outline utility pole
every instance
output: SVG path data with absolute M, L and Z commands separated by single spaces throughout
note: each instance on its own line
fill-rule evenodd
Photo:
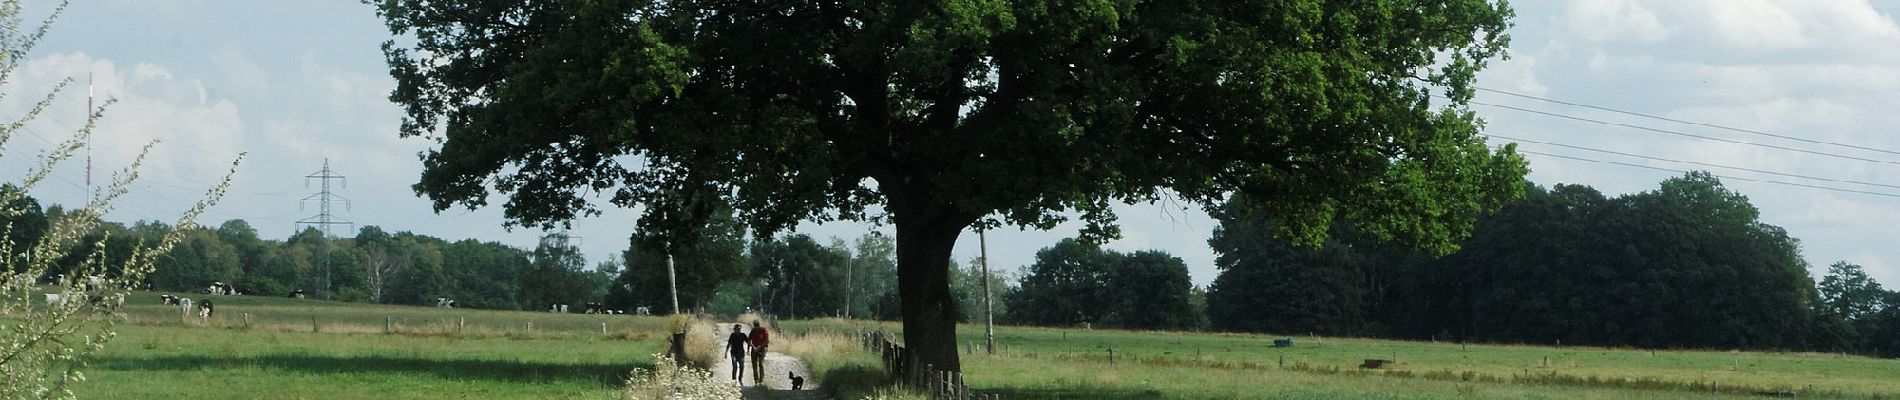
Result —
M 92 196 L 92 175 L 93 170 L 92 151 L 92 141 L 88 132 L 86 147 L 86 195 Z M 93 101 L 94 97 L 93 76 L 89 71 L 88 78 L 88 100 L 87 109 L 85 115 L 87 123 L 90 124 L 94 109 Z
M 852 274 L 854 258 L 851 254 L 847 254 L 847 279 L 844 314 L 843 318 L 847 320 L 851 319 L 852 291 Z
M 677 293 L 677 286 L 674 257 L 669 244 L 667 254 L 667 263 L 669 283 L 669 289 L 673 311 L 675 315 L 681 314 Z
M 985 337 L 986 351 L 991 355 L 995 354 L 993 319 L 993 305 L 991 296 L 990 273 L 988 265 L 986 238 L 986 228 L 979 227 L 979 243 L 983 285 L 986 322 L 985 329 Z
M 320 214 L 295 222 L 300 225 L 314 225 L 319 227 L 323 234 L 324 244 L 320 258 L 324 276 L 323 281 L 324 289 L 329 290 L 333 286 L 332 273 L 330 266 L 329 242 L 332 235 L 331 226 L 336 225 L 349 225 L 353 228 L 354 223 L 335 217 L 332 213 L 332 203 L 340 202 L 349 208 L 349 200 L 332 192 L 330 180 L 341 180 L 342 186 L 347 187 L 347 180 L 345 176 L 335 174 L 330 168 L 326 157 L 322 169 L 318 172 L 306 176 L 306 187 L 308 187 L 310 178 L 320 180 L 320 192 L 304 198 L 301 202 L 318 201 Z M 303 203 L 300 202 L 300 210 Z

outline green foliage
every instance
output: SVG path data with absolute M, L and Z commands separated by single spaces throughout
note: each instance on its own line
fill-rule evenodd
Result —
M 562 304 L 569 305 L 570 311 L 577 311 L 586 303 L 599 303 L 601 293 L 596 293 L 596 288 L 604 289 L 604 285 L 598 285 L 588 276 L 596 273 L 585 269 L 586 263 L 578 248 L 570 243 L 565 235 L 556 233 L 544 236 L 532 254 L 532 269 L 521 276 L 520 289 L 522 306 L 528 310 L 548 309 L 550 305 Z
M 146 143 L 123 170 L 114 171 L 106 184 L 90 192 L 86 205 L 70 211 L 56 207 L 44 213 L 29 195 L 60 164 L 73 158 L 91 139 L 111 99 L 104 106 L 89 106 L 83 126 L 42 153 L 23 175 L 0 184 L 0 244 L 0 399 L 77 399 L 73 389 L 86 381 L 91 358 L 116 338 L 124 320 L 120 305 L 158 266 L 156 261 L 175 248 L 199 215 L 223 197 L 242 158 L 241 154 L 223 177 L 175 221 L 176 229 L 157 223 L 139 223 L 129 230 L 104 223 L 103 217 L 139 177 L 139 171 L 156 142 Z M 67 5 L 59 3 L 37 27 L 24 22 L 20 1 L 0 1 L 0 62 L 0 87 L 18 88 L 12 77 Z M 59 81 L 16 119 L 0 122 L 0 150 L 52 104 L 71 80 Z M 8 91 L 0 97 L 32 98 Z M 41 277 L 59 277 L 44 285 Z
M 847 260 L 851 256 L 845 249 L 824 247 L 808 235 L 794 234 L 781 238 L 753 243 L 751 247 L 751 278 L 761 282 L 763 311 L 785 318 L 811 318 L 840 315 L 843 309 Z
M 851 315 L 858 318 L 871 318 L 892 320 L 901 319 L 900 307 L 895 297 L 897 292 L 897 273 L 896 242 L 894 237 L 874 231 L 856 238 L 850 269 Z
M 1390 245 L 1364 237 L 1343 224 L 1336 225 L 1328 240 L 1319 248 L 1305 247 L 1272 237 L 1278 227 L 1274 221 L 1241 207 L 1230 207 L 1215 216 L 1220 222 L 1208 242 L 1217 254 L 1216 265 L 1221 271 L 1206 293 L 1208 316 L 1214 329 L 1253 332 L 1314 332 L 1323 334 L 1346 335 L 1365 333 L 1367 320 L 1377 298 L 1368 284 L 1381 265 L 1396 264 L 1404 261 L 1374 253 L 1373 249 Z
M 886 220 L 896 225 L 902 306 L 913 331 L 905 338 L 926 360 L 955 370 L 955 299 L 949 289 L 948 251 L 961 231 L 982 219 L 1046 229 L 1078 213 L 1091 240 L 1118 235 L 1111 204 L 1176 196 L 1211 208 L 1236 192 L 1247 194 L 1259 211 L 1284 222 L 1284 236 L 1316 244 L 1335 218 L 1363 223 L 1367 233 L 1439 253 L 1449 252 L 1476 217 L 1517 196 L 1526 165 L 1511 149 L 1491 151 L 1477 133 L 1482 123 L 1466 106 L 1477 71 L 1504 51 L 1511 12 L 1507 5 L 1482 1 L 1241 2 L 1196 0 L 1165 2 L 733 2 L 729 1 L 465 3 L 374 1 L 395 39 L 382 46 L 397 86 L 390 97 L 405 108 L 401 135 L 434 137 L 440 146 L 425 152 L 417 189 L 439 209 L 486 206 L 491 191 L 501 193 L 509 223 L 546 227 L 599 211 L 589 197 L 612 191 L 611 205 L 641 211 L 639 232 L 658 243 L 686 243 L 719 205 L 730 205 L 763 238 L 802 221 Z
M 745 228 L 728 213 L 709 220 L 706 226 L 700 228 L 701 236 L 677 246 L 673 259 L 680 305 L 684 310 L 709 305 L 723 283 L 745 277 L 748 271 L 745 256 Z M 609 308 L 630 310 L 642 306 L 649 307 L 656 312 L 671 312 L 672 294 L 668 286 L 667 256 L 662 247 L 641 239 L 637 236 L 629 240 L 629 248 L 622 255 L 625 267 L 614 279 L 610 286 L 606 302 Z
M 1076 239 L 1066 239 L 1053 246 L 1039 251 L 1036 260 L 1020 279 L 1019 287 L 1010 293 L 1008 309 L 1013 310 L 1011 320 L 1023 323 L 1066 326 L 1084 323 L 1138 329 L 1180 329 L 1196 327 L 1202 318 L 1191 302 L 1192 287 L 1185 264 L 1181 259 L 1158 251 L 1143 251 L 1130 254 L 1106 250 Z
M 964 267 L 959 268 L 953 261 L 951 272 L 951 295 L 958 300 L 958 308 L 961 312 L 959 322 L 982 323 L 985 317 L 984 285 L 980 258 L 974 258 Z M 989 279 L 995 321 L 1009 321 L 1011 317 L 1006 299 L 1011 292 L 1010 277 L 992 269 Z
M 0 183 L 0 198 L 8 199 L 8 203 L 0 204 L 0 229 L 4 229 L 5 236 L 0 238 L 13 249 L 29 249 L 38 244 L 50 226 L 47 214 L 36 199 L 12 183 Z M 16 271 L 4 271 L 10 273 Z
M 1840 261 L 1831 265 L 1817 288 L 1819 292 L 1821 311 L 1826 314 L 1849 320 L 1858 320 L 1869 316 L 1880 310 L 1885 293 L 1880 284 L 1868 276 L 1860 265 Z
M 1816 289 L 1794 239 L 1780 228 L 1762 223 L 1746 197 L 1729 190 L 1710 174 L 1697 172 L 1663 181 L 1657 190 L 1610 198 L 1587 186 L 1560 185 L 1548 190 L 1530 186 L 1529 195 L 1480 220 L 1478 230 L 1457 253 L 1430 261 L 1399 246 L 1367 238 L 1340 226 L 1332 242 L 1318 249 L 1302 249 L 1268 237 L 1271 226 L 1246 214 L 1226 214 L 1211 245 L 1219 252 L 1223 272 L 1209 293 L 1209 308 L 1216 327 L 1245 331 L 1372 333 L 1418 338 L 1617 346 L 1834 350 L 1853 339 L 1851 329 L 1816 315 Z

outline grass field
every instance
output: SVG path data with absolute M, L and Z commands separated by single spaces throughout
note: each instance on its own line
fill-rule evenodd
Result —
M 651 366 L 651 355 L 663 349 L 666 318 L 469 310 L 369 305 L 247 296 L 213 296 L 219 313 L 208 323 L 179 318 L 177 307 L 158 305 L 158 293 L 135 293 L 125 308 L 131 323 L 121 327 L 119 337 L 94 358 L 86 372 L 89 380 L 75 390 L 81 399 L 196 399 L 221 398 L 326 399 L 533 399 L 564 398 L 612 399 L 632 369 Z M 601 324 L 606 322 L 609 334 L 601 335 Z M 245 328 L 245 313 L 250 314 L 250 328 Z
M 1657 351 L 1579 347 L 1484 345 L 1376 340 L 1294 337 L 1294 347 L 1274 348 L 1269 345 L 1277 336 L 1229 334 L 1196 334 L 1012 327 L 998 327 L 998 356 L 964 355 L 965 379 L 977 390 L 1011 398 L 1208 399 L 1231 398 L 1382 398 L 1399 399 L 1476 398 L 1627 399 L 1760 398 L 1758 392 L 1795 391 L 1802 398 L 1900 398 L 1900 361 L 1828 354 L 1707 351 Z M 896 324 L 848 323 L 834 320 L 787 323 L 792 330 L 897 329 Z M 981 351 L 982 326 L 963 325 L 958 335 Z M 1372 371 L 1357 368 L 1367 358 L 1393 359 L 1399 362 Z M 1107 357 L 1110 348 L 1116 351 L 1112 365 Z
M 1010 398 L 1138 399 L 1756 399 L 1759 391 L 1797 391 L 1801 398 L 1900 399 L 1900 361 L 1828 354 L 1707 351 L 1655 351 L 1582 347 L 1517 346 L 1297 337 L 1293 348 L 1270 347 L 1275 336 L 998 327 L 998 356 L 964 355 L 964 370 L 973 389 Z M 651 355 L 662 350 L 668 318 L 403 307 L 259 297 L 215 297 L 219 315 L 207 322 L 179 317 L 176 307 L 157 305 L 158 293 L 136 293 L 125 306 L 129 319 L 114 342 L 94 358 L 78 394 L 85 399 L 307 398 L 316 399 L 566 398 L 613 399 L 630 369 L 651 366 Z M 828 357 L 809 355 L 819 377 L 870 385 L 877 372 L 864 355 Z M 784 322 L 784 335 L 823 330 L 896 329 L 896 324 L 820 320 Z M 1367 358 L 1394 359 L 1398 363 L 1369 371 L 1355 367 Z M 970 344 L 980 344 L 981 326 L 965 325 L 959 335 Z M 849 347 L 819 344 L 810 348 Z

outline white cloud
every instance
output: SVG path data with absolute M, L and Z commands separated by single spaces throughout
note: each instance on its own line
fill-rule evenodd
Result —
M 1721 43 L 1730 47 L 1751 49 L 1800 47 L 1808 44 L 1808 38 L 1804 35 L 1802 22 L 1778 3 L 1762 0 L 1722 0 L 1702 2 L 1710 22 L 1709 27 Z
M 221 77 L 238 90 L 250 93 L 264 93 L 270 89 L 270 74 L 249 58 L 240 50 L 234 46 L 225 46 L 215 51 L 212 55 L 211 61 L 219 68 Z
M 1670 31 L 1659 21 L 1658 16 L 1640 2 L 1629 0 L 1573 0 L 1568 4 L 1567 23 L 1571 32 L 1591 42 L 1607 42 L 1626 41 L 1644 43 L 1662 42 L 1670 36 Z

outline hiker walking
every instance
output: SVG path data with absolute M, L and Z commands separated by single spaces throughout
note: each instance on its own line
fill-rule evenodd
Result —
M 752 328 L 749 335 L 749 340 L 751 348 L 754 372 L 755 384 L 762 384 L 762 380 L 764 375 L 764 359 L 769 341 L 769 332 L 761 326 L 758 320 L 754 320 Z
M 742 384 L 744 372 L 746 346 L 748 342 L 748 336 L 741 332 L 743 324 L 734 324 L 733 331 L 728 337 L 726 346 L 730 356 L 732 364 L 732 374 L 731 378 Z

